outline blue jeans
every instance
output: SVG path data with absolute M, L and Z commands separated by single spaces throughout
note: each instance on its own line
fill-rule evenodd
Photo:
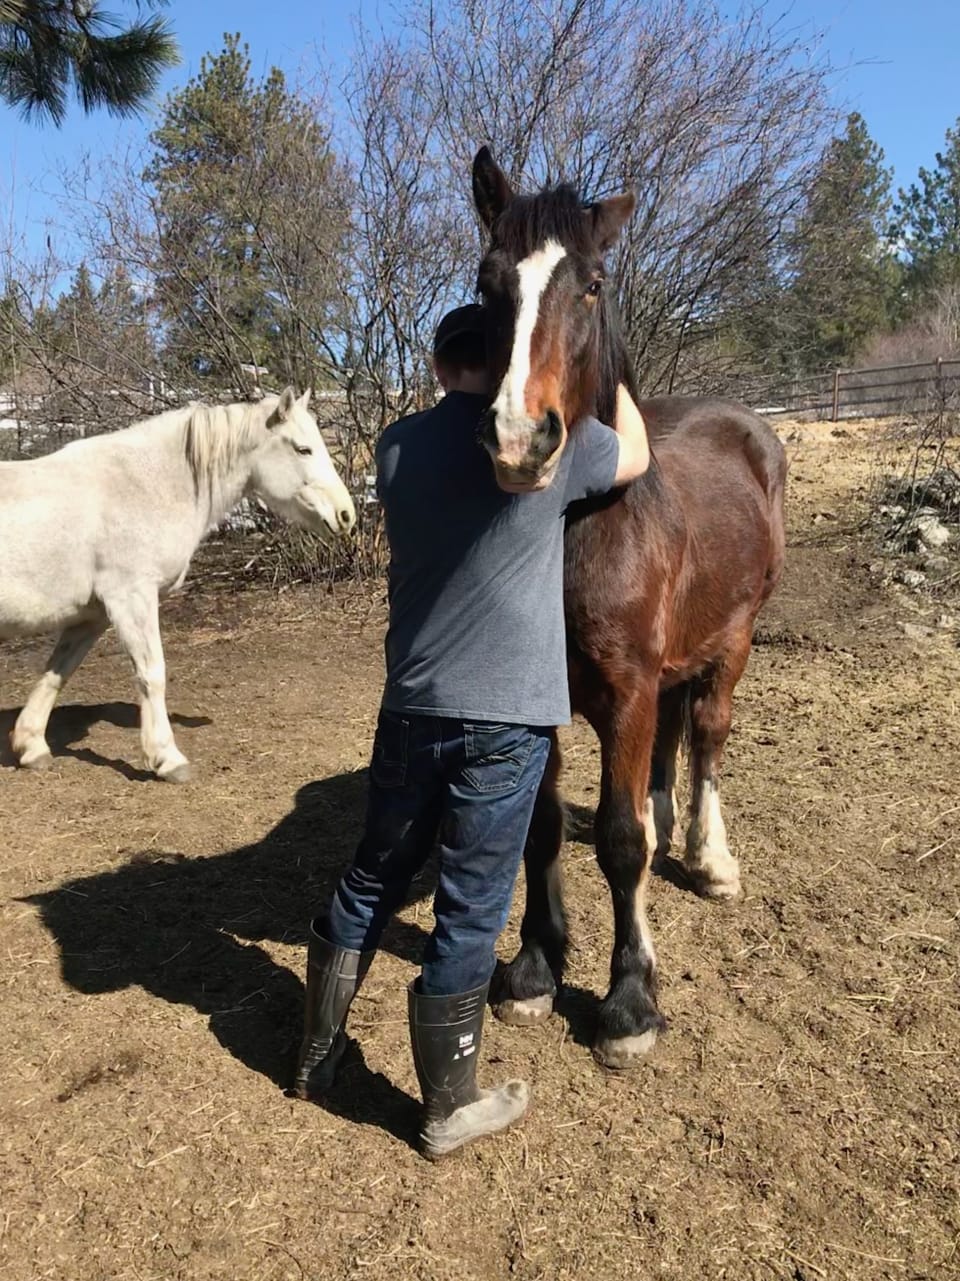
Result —
M 439 837 L 439 882 L 434 901 L 435 927 L 425 947 L 420 989 L 425 995 L 450 995 L 470 991 L 489 981 L 495 967 L 495 943 L 506 923 L 535 800 L 549 754 L 551 730 L 381 711 L 380 715 L 372 755 L 365 832 L 351 865 L 336 889 L 327 917 L 320 920 L 322 931 L 333 945 L 360 951 L 376 949 L 386 923 L 404 900 L 413 877 L 421 870 Z

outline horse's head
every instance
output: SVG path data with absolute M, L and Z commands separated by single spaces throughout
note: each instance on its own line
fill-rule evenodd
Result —
M 473 163 L 473 192 L 478 211 L 491 236 L 489 248 L 479 267 L 477 286 L 489 312 L 489 354 L 495 399 L 482 427 L 482 439 L 493 458 L 500 487 L 516 492 L 544 488 L 550 483 L 566 440 L 568 426 L 594 407 L 601 343 L 602 300 L 605 283 L 604 256 L 635 209 L 635 196 L 627 194 L 584 205 L 572 187 L 560 186 L 533 196 L 516 196 L 486 146 L 480 149 Z
M 354 527 L 356 517 L 353 500 L 333 465 L 315 419 L 308 410 L 310 390 L 298 398 L 292 387 L 287 387 L 279 397 L 262 401 L 267 438 L 254 455 L 249 488 L 279 515 L 325 536 L 346 534 Z

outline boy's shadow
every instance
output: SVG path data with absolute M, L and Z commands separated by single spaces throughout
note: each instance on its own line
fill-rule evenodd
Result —
M 59 944 L 63 979 L 76 990 L 92 995 L 137 985 L 171 1003 L 191 1006 L 209 1019 L 209 1027 L 223 1046 L 244 1064 L 282 1086 L 288 1085 L 302 1023 L 303 987 L 300 977 L 276 963 L 258 943 L 270 941 L 304 945 L 311 910 L 325 902 L 348 862 L 361 833 L 366 792 L 365 769 L 309 783 L 298 791 L 293 810 L 259 841 L 216 856 L 194 858 L 177 851 L 143 850 L 117 869 L 65 882 L 59 888 L 25 898 L 40 909 L 42 920 Z M 381 1077 L 372 1077 L 361 1094 L 363 1119 L 369 1122 L 371 1098 L 385 1128 L 392 1116 L 406 1135 L 410 1100 Z M 385 933 L 381 946 L 403 958 L 418 962 L 426 936 L 419 927 L 395 920 Z M 330 1107 L 361 1120 L 351 1101 L 357 1099 L 357 1073 L 369 1071 L 354 1049 L 345 1064 L 344 1076 L 353 1088 L 333 1090 Z M 411 893 L 415 899 L 432 894 L 436 874 L 432 863 L 415 881 Z
M 303 985 L 300 976 L 273 961 L 261 941 L 301 945 L 305 961 L 306 930 L 312 910 L 326 902 L 361 836 L 366 796 L 365 769 L 305 784 L 296 795 L 294 809 L 258 842 L 210 857 L 189 857 L 180 851 L 143 850 L 117 869 L 67 881 L 58 888 L 27 897 L 59 944 L 63 980 L 81 993 L 96 994 L 138 986 L 169 1003 L 190 1006 L 207 1018 L 217 1040 L 242 1063 L 284 1088 L 289 1084 L 302 1025 Z M 352 1043 L 324 1107 L 354 1121 L 377 1124 L 407 1141 L 412 1138 L 416 1116 L 414 1101 L 366 1065 L 360 1047 Z M 558 996 L 557 1011 L 568 1020 L 574 1041 L 589 1046 L 595 1027 L 599 998 L 583 989 L 566 985 Z M 418 964 L 427 934 L 418 926 L 393 919 L 380 946 L 405 960 Z M 567 835 L 578 840 L 591 841 L 593 812 L 574 806 Z M 411 888 L 411 899 L 431 898 L 437 878 L 433 859 Z

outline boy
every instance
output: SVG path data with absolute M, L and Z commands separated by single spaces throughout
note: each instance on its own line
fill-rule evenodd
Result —
M 373 750 L 365 835 L 325 914 L 310 926 L 305 1031 L 294 1089 L 303 1098 L 328 1089 L 346 1044 L 343 1023 L 387 923 L 438 840 L 441 870 L 434 905 L 435 927 L 426 945 L 421 975 L 407 991 L 411 1042 L 423 1099 L 422 1150 L 433 1159 L 513 1123 L 528 1109 L 529 1089 L 521 1080 L 483 1091 L 474 1079 L 487 994 L 495 963 L 495 943 L 507 919 L 533 806 L 548 756 L 552 726 L 569 722 L 562 593 L 564 511 L 570 502 L 626 484 L 646 470 L 649 456 L 642 416 L 621 387 L 615 432 L 588 418 L 572 432 L 549 488 L 535 493 L 509 494 L 498 488 L 491 459 L 478 440 L 478 420 L 489 404 L 483 308 L 475 305 L 455 309 L 440 322 L 434 341 L 434 368 L 446 395 L 435 408 L 399 421 L 385 431 L 376 450 L 378 485 L 391 551 L 385 688 Z

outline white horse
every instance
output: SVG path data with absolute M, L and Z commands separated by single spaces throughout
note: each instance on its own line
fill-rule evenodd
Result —
M 165 667 L 158 621 L 158 600 L 182 584 L 198 543 L 246 495 L 259 497 L 276 513 L 324 535 L 345 535 L 355 524 L 354 503 L 331 461 L 316 422 L 308 411 L 309 391 L 300 398 L 289 388 L 256 404 L 191 405 L 137 423 L 121 431 L 76 441 L 40 459 L 0 463 L 0 638 L 60 631 L 45 673 L 32 692 L 11 733 L 12 748 L 21 767 L 43 768 L 52 761 L 45 737 L 48 718 L 61 688 L 108 625 L 113 625 L 134 666 L 141 705 L 141 744 L 148 765 L 161 779 L 183 782 L 189 777 L 189 762 L 176 746 L 165 706 Z

